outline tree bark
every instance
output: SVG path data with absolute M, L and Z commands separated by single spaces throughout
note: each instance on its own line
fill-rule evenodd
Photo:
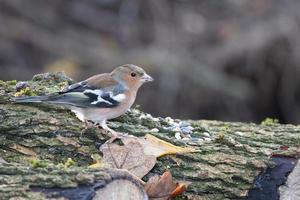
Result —
M 194 128 L 187 139 L 176 139 L 175 135 L 178 130 L 172 129 L 172 123 L 184 122 L 180 120 L 171 121 L 164 118 L 155 118 L 136 109 L 132 110 L 115 120 L 108 123 L 111 128 L 137 136 L 141 136 L 150 133 L 162 139 L 177 145 L 192 147 L 199 150 L 195 153 L 179 154 L 175 156 L 166 156 L 159 158 L 157 164 L 144 179 L 146 182 L 151 174 L 161 174 L 166 170 L 170 170 L 176 181 L 183 181 L 189 184 L 187 191 L 178 199 L 243 199 L 252 187 L 255 177 L 271 163 L 270 157 L 274 155 L 287 156 L 298 156 L 300 141 L 300 127 L 292 125 L 283 125 L 270 120 L 261 124 L 212 121 L 203 120 L 195 121 L 184 121 Z M 93 163 L 92 155 L 99 154 L 99 148 L 107 138 L 98 128 L 91 128 L 82 132 L 84 125 L 76 118 L 74 114 L 64 107 L 44 104 L 14 104 L 10 100 L 16 93 L 16 81 L 0 82 L 0 156 L 3 160 L 0 166 L 0 197 L 11 198 L 38 199 L 46 196 L 41 188 L 78 188 L 82 185 L 90 185 L 103 180 L 111 180 L 106 176 L 111 176 L 111 172 L 105 171 L 105 169 L 89 169 L 88 166 Z M 29 89 L 21 89 L 21 93 L 33 95 L 41 95 L 57 91 L 72 81 L 62 73 L 52 74 L 48 73 L 35 76 L 32 80 L 27 82 Z M 72 158 L 73 162 L 72 166 L 68 166 L 68 158 Z M 59 195 L 51 198 L 60 199 Z

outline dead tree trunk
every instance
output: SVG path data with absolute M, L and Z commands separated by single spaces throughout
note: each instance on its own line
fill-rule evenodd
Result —
M 139 184 L 131 180 L 128 175 L 120 174 L 115 175 L 115 171 L 89 169 L 88 166 L 93 163 L 92 155 L 99 154 L 98 148 L 106 139 L 98 129 L 94 128 L 85 131 L 82 136 L 81 132 L 85 127 L 70 111 L 62 107 L 50 105 L 30 105 L 13 104 L 9 100 L 16 92 L 16 80 L 7 82 L 0 82 L 0 156 L 2 160 L 0 166 L 0 199 L 18 198 L 31 199 L 40 199 L 48 194 L 52 188 L 56 193 L 51 199 L 61 198 L 60 194 L 74 193 L 82 194 L 82 198 L 77 195 L 77 199 L 91 199 L 87 191 L 92 191 L 94 196 L 97 184 L 104 185 L 110 183 L 114 176 L 119 180 L 133 182 L 133 192 L 135 190 L 142 200 L 145 195 Z M 292 125 L 282 125 L 270 120 L 260 125 L 245 123 L 236 123 L 213 121 L 188 121 L 194 129 L 190 134 L 192 138 L 184 140 L 175 138 L 175 134 L 178 130 L 172 129 L 172 121 L 161 118 L 154 118 L 135 109 L 125 115 L 109 123 L 109 127 L 138 136 L 150 133 L 173 144 L 197 148 L 200 152 L 173 156 L 167 156 L 160 158 L 151 173 L 161 174 L 166 170 L 170 170 L 176 180 L 189 183 L 187 190 L 181 198 L 186 199 L 244 199 L 251 188 L 256 187 L 254 179 L 269 166 L 274 167 L 277 163 L 271 160 L 271 156 L 286 157 L 293 157 L 293 164 L 298 156 L 300 141 L 300 127 Z M 32 80 L 27 82 L 29 87 L 21 89 L 21 93 L 32 95 L 54 92 L 67 85 L 71 80 L 60 73 L 36 75 Z M 75 163 L 68 163 L 68 158 L 72 158 Z M 49 188 L 45 193 L 44 188 Z

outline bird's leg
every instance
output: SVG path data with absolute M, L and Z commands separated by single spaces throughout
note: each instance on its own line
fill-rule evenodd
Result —
M 106 123 L 106 120 L 104 120 L 99 123 L 99 124 L 102 128 L 108 132 L 112 133 L 111 134 L 111 138 L 110 139 L 105 142 L 107 143 L 111 143 L 117 139 L 122 137 L 126 135 L 126 134 L 119 132 L 117 132 L 109 128 Z
M 94 125 L 91 121 L 87 120 L 84 120 L 85 128 L 88 129 L 86 128 L 90 128 L 94 127 Z
M 106 121 L 107 120 L 102 120 L 99 124 L 103 129 L 110 133 L 111 133 L 112 137 L 117 137 L 121 134 L 120 133 L 113 130 L 107 126 Z

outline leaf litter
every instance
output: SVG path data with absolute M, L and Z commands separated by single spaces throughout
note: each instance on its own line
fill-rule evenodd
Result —
M 120 138 L 123 145 L 117 144 L 118 143 L 107 142 L 100 147 L 100 151 L 104 154 L 102 159 L 89 167 L 93 167 L 103 166 L 126 170 L 134 176 L 139 179 L 143 178 L 156 164 L 156 158 L 171 154 L 196 152 L 196 149 L 179 147 L 158 138 L 152 135 L 148 134 L 143 137 L 126 136 Z M 148 182 L 144 184 L 144 188 L 151 200 L 169 200 L 183 193 L 186 189 L 187 185 L 174 182 L 171 173 L 167 170 L 161 177 L 157 175 L 150 178 Z

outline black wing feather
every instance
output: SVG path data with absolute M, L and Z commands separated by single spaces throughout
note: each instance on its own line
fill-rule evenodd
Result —
M 83 81 L 71 85 L 59 92 L 59 96 L 62 97 L 63 102 L 61 103 L 67 103 L 70 105 L 80 107 L 89 107 L 108 108 L 112 108 L 117 106 L 121 103 L 111 98 L 112 92 L 104 91 L 108 89 L 109 88 L 97 88 L 93 86 L 88 85 L 87 81 Z M 117 85 L 113 88 L 113 95 L 116 95 L 121 93 L 124 91 L 122 86 L 118 85 Z M 74 96 L 71 94 L 79 93 L 77 92 L 84 94 L 84 95 L 89 98 L 83 98 L 81 103 L 78 99 L 74 98 L 74 99 L 70 96 Z M 93 92 L 91 92 L 95 90 L 102 90 L 101 98 L 105 100 L 106 101 L 102 101 L 96 102 L 98 101 L 98 95 Z M 56 100 L 56 102 L 58 101 L 60 100 Z

